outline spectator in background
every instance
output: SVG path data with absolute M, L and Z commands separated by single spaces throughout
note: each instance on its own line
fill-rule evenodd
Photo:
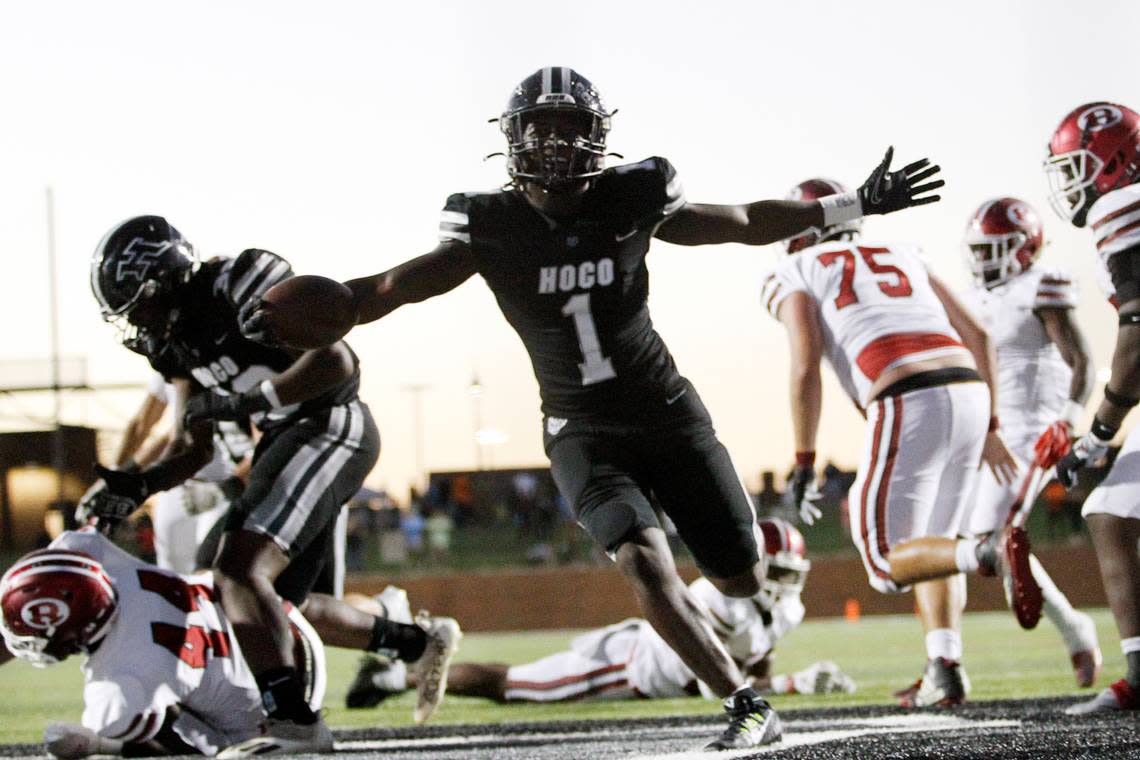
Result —
M 757 496 L 757 510 L 759 515 L 769 515 L 778 513 L 782 504 L 782 493 L 777 490 L 774 483 L 775 472 L 771 471 L 762 471 L 761 476 L 761 489 Z
M 431 512 L 425 523 L 425 527 L 429 552 L 433 560 L 442 560 L 449 554 L 454 526 L 454 521 L 446 510 L 438 508 Z
M 422 560 L 424 548 L 424 535 L 426 523 L 422 513 L 424 506 L 421 500 L 412 504 L 406 514 L 401 517 L 400 528 L 403 535 L 405 546 L 410 559 L 417 564 Z

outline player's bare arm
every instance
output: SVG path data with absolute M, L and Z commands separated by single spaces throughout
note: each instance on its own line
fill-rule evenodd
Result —
M 1108 426 L 1119 428 L 1135 403 L 1135 389 L 1140 387 L 1140 298 L 1135 298 L 1121 305 L 1119 311 L 1120 323 L 1112 359 L 1110 380 L 1106 385 L 1105 396 L 1098 407 L 1096 419 Z M 1140 256 L 1139 250 L 1131 255 Z
M 136 461 L 136 456 L 146 439 L 164 414 L 166 407 L 166 402 L 147 392 L 142 403 L 128 423 L 114 461 L 116 467 L 122 469 L 129 466 Z
M 448 240 L 441 243 L 431 252 L 412 259 L 384 272 L 367 277 L 350 280 L 344 283 L 352 292 L 358 316 L 357 323 L 364 324 L 381 318 L 403 305 L 423 301 L 454 289 L 475 274 L 475 266 L 469 246 L 457 240 Z
M 697 245 L 727 243 L 765 245 L 794 236 L 812 227 L 824 227 L 874 214 L 884 214 L 940 200 L 940 196 L 930 194 L 945 184 L 941 179 L 933 179 L 941 169 L 937 165 L 931 166 L 926 158 L 895 171 L 888 169 L 894 153 L 891 147 L 865 183 L 856 190 L 816 201 L 766 200 L 737 205 L 722 205 L 687 203 L 656 229 L 655 237 L 679 245 Z
M 999 434 L 996 423 L 997 397 L 997 364 L 995 347 L 987 331 L 943 282 L 931 273 L 929 280 L 932 288 L 945 310 L 952 326 L 962 339 L 963 343 L 973 356 L 977 370 L 990 391 L 990 409 L 991 425 L 983 446 L 982 461 L 990 467 L 999 482 L 1012 482 L 1018 470 L 1018 465 Z
M 779 305 L 778 318 L 786 327 L 790 352 L 790 400 L 793 424 L 796 464 L 788 489 L 793 506 L 797 509 L 803 522 L 810 525 L 822 514 L 815 503 L 820 495 L 814 486 L 815 443 L 820 419 L 822 400 L 822 385 L 820 369 L 823 342 L 821 322 L 817 304 L 811 296 L 803 292 L 794 292 Z
M 1047 334 L 1058 350 L 1063 360 L 1072 371 L 1069 393 L 1069 399 L 1083 406 L 1088 402 L 1093 386 L 1093 371 L 1087 339 L 1073 318 L 1072 309 L 1045 308 L 1036 310 L 1037 317 L 1041 320 Z

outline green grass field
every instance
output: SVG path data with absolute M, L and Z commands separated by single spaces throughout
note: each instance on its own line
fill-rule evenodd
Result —
M 925 659 L 919 623 L 911 617 L 867 617 L 854 624 L 839 620 L 809 621 L 787 637 L 778 648 L 777 672 L 801 668 L 819 659 L 833 659 L 857 681 L 859 691 L 851 695 L 777 697 L 775 706 L 790 708 L 891 703 L 890 692 L 912 682 L 919 674 Z M 1077 692 L 1060 638 L 1045 619 L 1035 631 L 1022 632 L 1008 612 L 967 614 L 964 627 L 965 665 L 973 685 L 972 700 L 983 700 L 1057 695 Z M 41 671 L 17 661 L 0 668 L 0 743 L 38 742 L 49 720 L 78 721 L 82 708 L 82 679 L 77 662 L 70 662 Z M 482 699 L 448 698 L 432 721 L 442 723 L 480 723 L 567 719 L 618 718 L 713 712 L 719 708 L 698 698 L 542 705 L 497 705 Z M 346 710 L 342 699 L 356 667 L 356 653 L 329 649 L 330 686 L 326 701 L 329 723 L 336 728 L 410 725 L 414 694 L 401 695 L 372 710 Z M 458 660 L 523 663 L 566 647 L 574 631 L 503 634 L 472 634 L 465 637 Z M 1105 656 L 1104 672 L 1097 688 L 1122 675 L 1124 667 L 1111 617 L 1106 609 L 1093 611 Z

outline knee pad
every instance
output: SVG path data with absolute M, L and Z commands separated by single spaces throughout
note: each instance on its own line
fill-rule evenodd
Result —
M 579 523 L 599 546 L 613 559 L 617 550 L 625 541 L 633 529 L 640 526 L 650 527 L 656 522 L 646 524 L 636 507 L 626 502 L 612 502 L 599 505 L 580 516 Z

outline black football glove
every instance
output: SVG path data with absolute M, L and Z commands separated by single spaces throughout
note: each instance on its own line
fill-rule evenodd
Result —
M 796 465 L 791 478 L 788 484 L 785 496 L 790 506 L 798 511 L 800 519 L 805 525 L 812 525 L 823 514 L 816 503 L 821 499 L 821 495 L 815 485 L 815 474 L 814 467 L 809 465 Z
M 149 489 L 142 474 L 136 471 L 115 470 L 96 464 L 95 470 L 100 479 L 83 495 L 76 508 L 75 519 L 82 525 L 95 525 L 101 532 L 109 533 L 117 523 L 129 517 L 145 500 L 149 494 Z
M 272 402 L 258 387 L 244 393 L 223 395 L 206 389 L 187 400 L 183 413 L 183 424 L 185 429 L 189 429 L 196 422 L 203 420 L 225 420 L 238 421 L 248 419 L 252 414 L 269 411 L 272 407 Z
M 1072 489 L 1077 483 L 1079 470 L 1090 464 L 1094 464 L 1106 456 L 1111 440 L 1105 441 L 1090 432 L 1072 445 L 1068 453 L 1060 459 L 1056 466 L 1056 475 L 1059 482 L 1067 489 Z
M 884 159 L 873 171 L 870 176 L 857 191 L 863 215 L 886 214 L 913 206 L 923 205 L 941 200 L 939 195 L 919 195 L 938 189 L 944 185 L 944 181 L 940 179 L 924 184 L 919 184 L 940 172 L 939 165 L 929 166 L 929 160 L 925 158 L 910 164 L 900 170 L 890 171 L 890 166 L 893 156 L 893 146 L 887 149 Z
M 238 319 L 239 330 L 246 339 L 272 347 L 283 347 L 273 333 L 267 317 L 266 305 L 260 297 L 253 297 L 246 301 L 239 310 Z

